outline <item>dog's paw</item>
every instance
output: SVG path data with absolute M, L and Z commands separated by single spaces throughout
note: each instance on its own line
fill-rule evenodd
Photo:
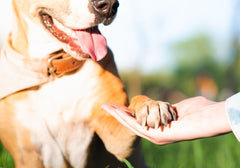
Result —
M 129 106 L 129 110 L 130 108 L 132 112 L 132 114 L 136 119 L 139 124 L 143 126 L 149 126 L 149 127 L 157 129 L 158 127 L 163 125 L 166 126 L 172 121 L 177 119 L 177 114 L 173 107 L 168 103 L 166 102 L 159 101 L 155 101 L 145 96 L 139 95 L 141 96 L 136 96 L 131 99 L 131 102 Z

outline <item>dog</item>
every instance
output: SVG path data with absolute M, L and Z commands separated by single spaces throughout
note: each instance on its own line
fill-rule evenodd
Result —
M 106 40 L 97 28 L 99 24 L 109 25 L 115 18 L 119 4 L 118 0 L 12 0 L 14 23 L 8 39 L 1 52 L 0 67 L 0 140 L 13 157 L 16 168 L 83 168 L 126 167 L 122 159 L 127 159 L 135 168 L 145 168 L 144 160 L 141 155 L 140 146 L 138 137 L 101 108 L 103 103 L 116 103 L 128 106 L 128 99 L 122 82 L 119 77 L 111 50 L 107 46 Z M 156 101 L 140 94 L 132 99 L 129 107 L 141 124 L 153 127 L 166 124 L 175 119 L 176 114 L 168 103 Z

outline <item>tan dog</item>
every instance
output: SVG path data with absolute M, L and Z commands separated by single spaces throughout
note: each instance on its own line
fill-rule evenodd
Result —
M 13 0 L 14 24 L 8 42 L 3 49 L 0 59 L 0 134 L 1 142 L 12 155 L 17 168 L 77 168 L 90 167 L 95 168 L 114 167 L 126 167 L 122 162 L 123 157 L 127 159 L 137 168 L 145 167 L 141 157 L 137 137 L 130 131 L 117 122 L 114 118 L 100 108 L 103 103 L 115 103 L 128 105 L 127 97 L 122 83 L 118 76 L 111 51 L 107 48 L 105 39 L 98 30 L 97 25 L 101 23 L 107 25 L 111 23 L 115 16 L 119 5 L 117 0 Z M 140 123 L 154 127 L 165 124 L 174 119 L 176 114 L 168 104 L 151 100 L 144 96 L 136 96 L 130 106 Z

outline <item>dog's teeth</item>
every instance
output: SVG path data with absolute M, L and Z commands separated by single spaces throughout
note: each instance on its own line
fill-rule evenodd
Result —
M 53 17 L 53 21 L 57 28 L 62 31 L 66 33 L 67 35 L 71 37 L 75 37 L 76 36 L 73 30 L 72 30 L 68 28 L 67 28 L 55 19 Z

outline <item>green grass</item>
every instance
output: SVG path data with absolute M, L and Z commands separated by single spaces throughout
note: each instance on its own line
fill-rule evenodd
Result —
M 158 146 L 153 144 L 146 140 L 142 140 L 143 152 L 144 156 L 148 166 L 151 168 L 157 168 L 161 167 L 168 168 L 224 168 L 233 168 L 240 167 L 240 143 L 236 139 L 233 134 L 228 134 L 228 135 L 191 141 L 183 142 L 176 143 L 163 146 Z
M 156 145 L 146 140 L 142 140 L 143 153 L 147 164 L 150 168 L 161 168 L 159 167 L 168 168 L 221 168 L 235 168 L 240 167 L 240 143 L 236 139 L 233 134 L 228 134 L 228 135 L 192 141 L 182 142 L 161 146 Z M 14 168 L 13 162 L 11 157 L 4 148 L 0 144 L 0 167 L 7 168 Z
M 0 142 L 0 168 L 14 168 L 14 165 L 13 160 L 11 156 L 2 145 Z
M 126 164 L 128 168 L 134 168 L 128 160 L 124 159 L 123 160 L 125 164 Z

